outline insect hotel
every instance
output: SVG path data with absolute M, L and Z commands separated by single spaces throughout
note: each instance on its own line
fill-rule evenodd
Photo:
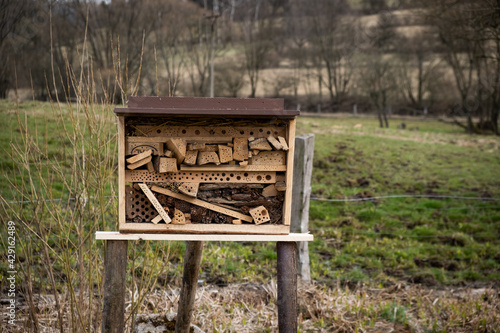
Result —
M 290 222 L 295 126 L 295 118 L 300 111 L 285 111 L 283 99 L 186 98 L 178 97 L 131 97 L 127 108 L 116 108 L 115 112 L 118 117 L 119 155 L 119 232 L 169 233 L 288 234 L 290 230 Z

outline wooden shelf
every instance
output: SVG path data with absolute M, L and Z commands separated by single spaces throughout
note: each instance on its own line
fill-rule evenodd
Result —
M 170 241 L 253 241 L 268 242 L 272 241 L 289 242 L 299 241 L 306 242 L 313 241 L 314 238 L 312 234 L 306 233 L 292 233 L 285 235 L 264 235 L 212 234 L 153 234 L 131 233 L 122 233 L 115 231 L 97 231 L 95 235 L 96 240 L 147 240 Z

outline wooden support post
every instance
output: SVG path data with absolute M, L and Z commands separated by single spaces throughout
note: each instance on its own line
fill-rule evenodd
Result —
M 190 332 L 191 317 L 193 312 L 198 280 L 198 276 L 202 257 L 203 241 L 188 241 L 186 244 L 186 250 L 184 258 L 184 269 L 182 281 L 181 292 L 179 298 L 177 318 L 175 328 L 175 333 L 186 333 Z
M 278 295 L 278 324 L 280 333 L 296 333 L 298 328 L 297 319 L 297 246 L 296 242 L 277 242 L 277 273 L 278 277 L 277 281 Z
M 127 258 L 127 249 L 128 241 L 124 240 L 108 240 L 106 243 L 105 262 L 104 291 L 102 329 L 102 333 L 121 333 L 125 331 L 124 319 L 125 307 L 125 289 Z
M 294 164 L 293 171 L 292 211 L 291 214 L 291 232 L 296 233 L 308 233 L 309 205 L 311 190 L 311 178 L 313 165 L 314 143 L 314 134 L 309 134 L 311 135 L 296 137 L 295 141 Z M 310 268 L 309 261 L 308 242 L 299 242 L 298 271 L 300 276 L 303 281 L 310 282 Z

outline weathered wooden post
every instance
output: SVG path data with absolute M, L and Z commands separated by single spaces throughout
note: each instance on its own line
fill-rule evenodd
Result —
M 277 281 L 278 293 L 278 325 L 280 333 L 296 333 L 298 328 L 297 321 L 297 246 L 296 242 L 277 242 L 277 273 L 278 277 Z
M 191 318 L 193 311 L 197 287 L 199 273 L 202 256 L 203 242 L 199 241 L 188 241 L 186 244 L 186 250 L 184 258 L 184 269 L 181 290 L 179 298 L 177 319 L 175 327 L 175 333 L 186 333 L 190 332 Z
M 106 243 L 105 260 L 104 295 L 104 300 L 102 328 L 102 332 L 109 333 L 124 333 L 125 285 L 127 261 L 127 252 L 128 240 L 108 240 Z
M 295 138 L 294 168 L 293 172 L 294 178 L 294 185 L 292 195 L 291 232 L 298 233 L 308 233 L 309 208 L 309 204 L 311 192 L 311 180 L 313 164 L 314 146 L 314 135 L 310 134 L 305 136 L 299 136 Z M 299 250 L 298 265 L 298 272 L 303 281 L 309 282 L 311 280 L 310 275 L 309 255 L 308 248 L 308 242 L 300 242 L 298 246 Z

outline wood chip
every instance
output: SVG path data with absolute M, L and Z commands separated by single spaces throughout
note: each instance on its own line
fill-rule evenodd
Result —
M 242 161 L 238 163 L 240 164 L 238 165 L 243 166 L 247 166 L 248 165 L 248 161 Z
M 200 150 L 205 149 L 205 143 L 191 143 L 187 145 L 187 150 L 189 151 L 196 150 Z
M 235 219 L 231 221 L 233 222 L 231 223 L 238 225 L 242 224 L 242 221 L 239 219 Z
M 180 164 L 182 163 L 185 157 L 187 145 L 186 141 L 180 138 L 169 138 L 166 143 L 169 150 L 173 151 L 177 160 L 177 163 Z
M 151 162 L 152 158 L 151 154 L 150 156 L 147 157 L 141 160 L 131 164 L 127 165 L 127 168 L 132 170 L 136 169 L 141 166 L 145 165 L 150 162 Z
M 151 161 L 146 164 L 146 165 L 149 172 L 151 173 L 155 172 L 155 169 L 152 162 Z
M 285 182 L 279 181 L 280 182 L 276 182 L 275 187 L 277 191 L 286 191 L 287 187 Z
M 249 145 L 250 149 L 254 149 L 267 151 L 271 151 L 272 149 L 266 138 L 259 138 L 249 143 Z
M 163 220 L 161 216 L 162 215 L 158 215 L 150 221 L 155 224 L 156 224 Z
M 139 161 L 151 155 L 153 151 L 150 149 L 143 152 L 131 157 L 127 159 L 126 160 L 127 163 L 131 164 Z
M 270 197 L 275 196 L 279 193 L 278 192 L 276 189 L 274 184 L 272 184 L 264 188 L 262 192 L 262 196 L 266 197 Z
M 270 144 L 277 150 L 283 150 L 283 146 L 282 145 L 277 139 L 272 136 L 269 136 L 267 139 Z
M 280 143 L 282 146 L 282 150 L 287 151 L 289 148 L 285 138 L 281 136 L 278 136 L 278 139 Z

